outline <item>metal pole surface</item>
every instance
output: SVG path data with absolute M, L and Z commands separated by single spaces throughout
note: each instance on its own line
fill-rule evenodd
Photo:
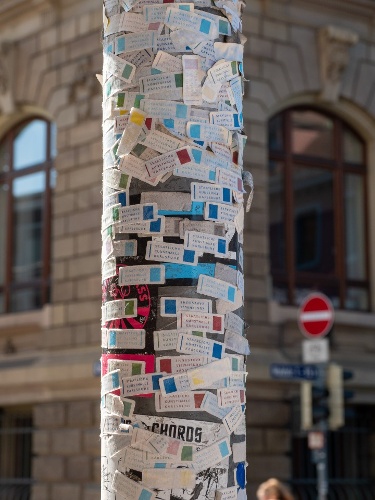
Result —
M 245 355 L 250 354 L 243 323 L 243 232 L 245 183 L 251 186 L 248 205 L 252 196 L 252 177 L 243 173 L 243 152 L 246 138 L 243 133 L 242 101 L 243 95 L 243 38 L 241 34 L 242 2 L 229 0 L 201 0 L 183 3 L 164 3 L 160 0 L 103 0 L 103 126 L 102 315 L 101 442 L 102 500 L 128 499 L 195 500 L 206 499 L 225 500 L 246 499 Z

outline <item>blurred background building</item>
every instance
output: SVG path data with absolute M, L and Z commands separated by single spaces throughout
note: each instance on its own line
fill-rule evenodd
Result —
M 247 219 L 245 250 L 246 270 L 246 317 L 252 352 L 248 365 L 248 461 L 249 499 L 253 498 L 257 484 L 272 475 L 291 483 L 301 500 L 315 498 L 315 471 L 300 423 L 299 383 L 271 380 L 269 369 L 271 363 L 300 363 L 302 337 L 297 328 L 297 308 L 307 293 L 317 290 L 328 294 L 336 309 L 336 320 L 330 339 L 332 360 L 353 371 L 354 394 L 344 428 L 329 434 L 329 471 L 332 499 L 374 499 L 375 486 L 375 82 L 375 1 L 367 0 L 249 0 L 242 28 L 247 37 L 245 115 L 248 143 L 245 166 L 253 173 L 256 187 L 252 210 Z M 95 373 L 100 355 L 100 329 L 101 93 L 95 74 L 102 71 L 101 37 L 102 9 L 100 0 L 0 0 L 0 498 L 12 500 L 91 500 L 99 498 L 99 379 Z

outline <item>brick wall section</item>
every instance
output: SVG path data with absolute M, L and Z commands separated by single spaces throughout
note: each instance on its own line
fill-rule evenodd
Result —
M 77 402 L 55 403 L 42 404 L 34 406 L 34 425 L 36 429 L 33 435 L 33 449 L 34 457 L 32 475 L 36 483 L 33 487 L 32 500 L 98 500 L 100 496 L 99 484 L 100 478 L 100 468 L 98 464 L 100 452 L 99 427 L 99 402 L 85 401 Z

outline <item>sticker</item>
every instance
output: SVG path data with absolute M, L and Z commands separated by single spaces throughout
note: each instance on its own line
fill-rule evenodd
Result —
M 182 89 L 183 83 L 183 77 L 182 73 L 162 73 L 154 75 L 146 76 L 139 79 L 140 92 L 145 94 L 149 94 L 167 91 L 171 90 Z
M 159 379 L 164 375 L 161 373 L 151 373 L 149 374 L 132 376 L 130 377 L 123 377 L 121 380 L 121 395 L 126 397 L 143 395 L 153 393 L 159 391 Z
M 228 349 L 240 354 L 246 355 L 250 355 L 250 347 L 246 338 L 234 332 L 227 330 L 225 333 L 224 341 L 225 345 Z
M 226 128 L 218 125 L 193 122 L 189 121 L 187 124 L 186 129 L 188 137 L 197 140 L 217 142 L 225 145 L 230 146 L 232 142 L 232 135 L 230 131 Z
M 187 11 L 194 11 L 194 3 L 179 3 L 173 6 L 169 3 L 165 3 L 161 5 L 144 5 L 143 10 L 144 17 L 147 22 L 164 22 L 165 16 L 168 8 L 175 8 Z
M 115 371 L 107 373 L 106 375 L 102 376 L 101 381 L 101 394 L 102 396 L 110 392 L 119 388 L 120 388 L 120 370 L 115 370 Z
M 113 478 L 112 489 L 121 496 L 125 498 L 130 498 L 136 500 L 155 500 L 156 498 L 155 493 L 147 488 L 143 487 L 141 483 L 134 481 L 117 470 L 116 470 Z
M 160 216 L 157 220 L 149 222 L 133 222 L 115 223 L 115 229 L 116 233 L 136 233 L 144 235 L 160 235 L 164 234 L 164 217 Z
M 197 445 L 207 446 L 226 436 L 226 431 L 224 425 L 219 423 L 174 418 L 170 418 L 166 416 L 158 416 L 134 415 L 136 422 L 143 425 L 154 433 L 163 434 L 167 436 Z
M 177 57 L 172 55 L 165 51 L 159 50 L 154 59 L 152 64 L 152 68 L 160 72 L 167 72 L 182 73 L 182 62 L 181 57 Z
M 166 25 L 172 28 L 177 28 L 184 29 L 198 33 L 205 36 L 209 39 L 214 39 L 218 37 L 218 30 L 216 24 L 211 20 L 203 18 L 197 14 L 183 10 L 168 8 L 165 17 L 164 21 Z M 194 33 L 190 36 L 194 37 Z
M 113 75 L 119 78 L 125 82 L 129 83 L 133 80 L 135 73 L 136 67 L 132 64 L 125 60 L 113 54 L 104 54 L 104 60 L 103 67 L 105 68 L 108 75 Z
M 238 64 L 236 61 L 228 61 L 224 62 L 219 62 L 215 64 L 212 68 L 208 70 L 208 77 L 215 83 L 222 83 L 231 80 L 239 75 Z
M 198 255 L 196 251 L 194 250 L 184 248 L 184 245 L 180 244 L 172 243 L 168 243 L 160 241 L 147 241 L 146 254 L 145 256 L 146 260 L 150 260 L 162 262 L 173 262 L 177 263 L 190 265 L 195 266 L 197 263 Z
M 157 220 L 158 216 L 158 207 L 156 203 L 152 203 L 150 204 L 137 204 L 119 208 L 115 209 L 118 211 L 118 222 L 132 222 L 149 221 L 153 221 Z
M 242 421 L 244 414 L 242 407 L 243 406 L 234 406 L 230 411 L 223 419 L 223 423 L 229 435 L 231 434 L 238 428 Z
M 160 265 L 138 265 L 134 266 L 119 267 L 119 278 L 118 282 L 120 286 L 134 285 L 139 284 L 165 284 L 165 270 L 164 266 Z
M 177 327 L 183 329 L 203 331 L 213 333 L 220 334 L 224 334 L 224 316 L 215 314 L 194 312 L 188 311 L 178 313 L 177 322 Z
M 121 189 L 121 190 L 129 188 L 131 178 L 130 175 L 119 170 L 114 168 L 110 168 L 103 171 L 103 185 L 116 189 Z
M 227 204 L 232 205 L 232 193 L 231 189 L 223 187 L 216 185 L 212 185 L 201 183 L 196 183 L 194 181 L 191 185 L 191 198 L 193 201 L 212 202 Z
M 191 152 L 189 147 L 185 147 L 177 150 L 168 152 L 154 158 L 150 160 L 145 163 L 146 170 L 150 178 L 157 177 L 167 172 L 171 172 L 174 169 L 182 165 L 188 164 L 193 160 Z
M 194 458 L 193 467 L 195 471 L 201 471 L 220 463 L 232 454 L 232 451 L 229 439 L 227 437 L 211 445 L 200 450 L 196 453 Z
M 124 300 L 119 300 L 109 301 L 105 303 L 102 309 L 104 322 L 114 319 L 126 318 L 135 317 L 137 308 L 137 299 L 126 299 Z
M 201 181 L 211 182 L 215 182 L 216 174 L 215 170 L 213 170 L 189 163 L 189 164 L 176 168 L 172 171 L 175 176 L 189 178 Z
M 133 361 L 117 359 L 108 359 L 108 371 L 120 370 L 120 375 L 119 373 L 120 378 L 123 377 L 131 376 L 145 373 L 145 361 Z
M 122 134 L 117 150 L 117 155 L 121 157 L 129 155 L 132 150 L 137 143 L 147 116 L 147 114 L 143 111 L 133 107 L 130 111 L 129 119 Z
M 224 408 L 232 407 L 240 405 L 241 407 L 245 402 L 245 391 L 241 389 L 224 388 L 222 389 L 218 389 L 217 393 L 218 405 L 219 407 Z
M 225 256 L 228 251 L 228 243 L 227 239 L 223 238 L 210 234 L 194 231 L 186 231 L 184 238 L 184 245 L 186 249 L 190 250 L 194 250 L 198 252 L 202 252 L 209 253 L 213 254 L 217 256 Z
M 188 391 L 190 392 L 174 394 L 167 396 L 163 396 L 160 391 L 155 394 L 155 407 L 157 412 L 184 411 L 200 411 L 203 399 L 206 395 L 206 391 Z
M 201 60 L 200 56 L 192 55 L 182 55 L 183 77 L 183 100 L 185 104 L 190 105 L 198 105 L 198 106 L 202 104 L 202 94 L 201 85 L 202 75 L 201 64 Z
M 110 258 L 106 260 L 102 266 L 102 281 L 104 281 L 107 279 L 116 275 L 116 259 L 114 258 Z
M 160 297 L 160 315 L 163 317 L 175 317 L 181 312 L 193 311 L 201 313 L 212 313 L 212 300 L 206 299 L 201 299 L 185 297 Z
M 223 420 L 228 413 L 230 412 L 231 408 L 222 408 L 218 406 L 218 400 L 216 395 L 211 392 L 207 392 L 202 402 L 202 406 L 201 407 L 203 410 L 221 420 Z
M 108 413 L 116 415 L 122 417 L 127 417 L 132 418 L 135 406 L 135 401 L 130 399 L 122 398 L 114 394 L 105 394 L 104 398 L 104 404 L 103 406 Z
M 198 280 L 197 292 L 201 294 L 206 295 L 220 299 L 224 300 L 231 303 L 235 303 L 236 297 L 236 292 L 237 288 L 224 281 L 214 278 L 209 276 L 201 275 Z
M 148 32 L 134 33 L 123 35 L 116 37 L 115 42 L 115 54 L 118 55 L 127 52 L 151 48 L 155 46 L 157 35 L 156 31 L 146 31 Z
M 196 474 L 192 470 L 186 469 L 175 469 L 171 470 L 167 469 L 144 469 L 142 472 L 142 484 L 156 489 L 167 490 L 175 488 L 195 488 Z
M 123 157 L 119 164 L 120 171 L 132 176 L 149 184 L 155 186 L 159 181 L 159 179 L 150 178 L 146 169 L 145 162 L 144 160 L 137 157 L 131 154 Z
M 123 452 L 124 448 L 125 448 L 130 445 L 131 438 L 131 434 L 125 434 L 119 435 L 115 434 L 111 436 L 110 436 L 107 442 L 109 455 L 112 458 L 116 455 L 122 452 Z
M 207 220 L 228 222 L 232 222 L 238 213 L 238 207 L 217 203 L 205 203 L 205 209 L 204 218 Z
M 134 239 L 130 239 L 128 240 L 123 240 L 113 241 L 113 253 L 115 257 L 132 257 L 137 255 L 138 241 Z
M 241 130 L 243 127 L 243 118 L 241 114 L 235 112 L 227 111 L 221 111 L 217 112 L 210 112 L 210 123 L 217 125 L 222 126 L 230 130 Z
M 215 500 L 237 500 L 237 486 L 233 486 L 228 488 L 217 490 L 215 494 Z
M 156 358 L 156 371 L 175 374 L 184 373 L 188 370 L 204 365 L 208 363 L 210 358 L 204 356 L 182 355 L 180 356 L 165 356 Z
M 112 329 L 108 330 L 104 330 L 107 332 L 107 342 L 105 346 L 102 346 L 110 349 L 144 349 L 146 344 L 146 339 L 145 341 L 146 334 L 145 330 L 139 329 Z
M 213 358 L 221 359 L 223 356 L 225 348 L 223 344 L 210 339 L 195 336 L 183 333 L 179 333 L 176 351 L 187 354 L 197 354 L 207 356 Z
M 161 154 L 169 152 L 183 147 L 183 141 L 164 133 L 158 130 L 154 130 L 145 136 L 146 137 L 142 140 L 142 144 L 156 151 Z
M 233 312 L 229 312 L 225 317 L 225 328 L 240 335 L 244 334 L 243 333 L 244 327 L 244 320 L 239 316 Z
M 179 335 L 183 330 L 172 329 L 170 330 L 162 330 L 153 332 L 154 338 L 154 347 L 155 351 L 172 350 L 176 350 L 177 343 Z M 191 331 L 186 330 L 184 333 L 191 334 Z
M 233 443 L 232 447 L 233 453 L 233 462 L 236 463 L 242 462 L 246 461 L 246 441 L 243 441 L 239 442 Z
M 220 185 L 224 186 L 240 193 L 243 193 L 244 191 L 242 176 L 240 175 L 236 175 L 234 172 L 219 168 L 216 171 L 216 183 Z

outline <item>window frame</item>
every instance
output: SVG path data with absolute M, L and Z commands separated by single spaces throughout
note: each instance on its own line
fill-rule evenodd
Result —
M 338 287 L 339 308 L 351 311 L 355 309 L 346 309 L 345 305 L 347 288 L 355 286 L 367 291 L 368 307 L 365 311 L 371 310 L 371 289 L 369 276 L 370 264 L 369 247 L 370 243 L 369 228 L 369 205 L 367 184 L 368 176 L 368 154 L 366 143 L 356 130 L 338 116 L 334 114 L 315 106 L 300 105 L 285 109 L 272 116 L 269 121 L 268 125 L 276 118 L 280 119 L 283 146 L 282 150 L 272 150 L 268 143 L 268 162 L 280 162 L 283 166 L 283 196 L 285 252 L 285 271 L 270 270 L 272 276 L 285 284 L 288 305 L 296 305 L 295 290 L 298 285 L 298 281 L 311 284 L 311 289 L 317 288 L 316 283 L 323 286 L 333 285 Z M 332 172 L 333 186 L 333 205 L 335 254 L 335 276 L 321 275 L 297 271 L 295 249 L 293 170 L 295 166 L 322 168 Z M 351 280 L 347 278 L 346 263 L 344 188 L 344 180 L 346 172 L 362 176 L 364 180 L 363 214 L 364 218 L 364 241 L 365 251 L 364 260 L 366 280 Z M 313 112 L 330 119 L 333 125 L 333 159 L 323 158 L 292 153 L 292 115 L 294 111 L 301 112 Z M 360 142 L 363 147 L 362 163 L 346 162 L 343 157 L 344 135 L 345 129 L 349 130 Z
M 54 160 L 52 153 L 52 145 L 53 123 L 44 117 L 40 116 L 30 116 L 15 124 L 0 140 L 0 144 L 5 146 L 9 167 L 7 172 L 0 172 L 0 189 L 3 184 L 8 185 L 6 228 L 5 259 L 5 268 L 4 283 L 0 285 L 0 291 L 4 296 L 4 310 L 0 314 L 18 313 L 11 309 L 11 293 L 18 290 L 29 289 L 41 292 L 41 307 L 50 302 L 51 273 L 51 244 L 52 180 L 52 176 Z M 42 249 L 42 270 L 41 277 L 29 281 L 17 282 L 12 280 L 12 274 L 15 226 L 14 225 L 14 206 L 13 183 L 16 179 L 42 171 L 45 175 L 45 188 L 42 197 L 42 235 L 41 239 Z M 22 129 L 35 120 L 46 122 L 46 158 L 44 162 L 19 169 L 14 169 L 13 147 L 15 139 Z M 34 310 L 38 308 L 24 310 Z

